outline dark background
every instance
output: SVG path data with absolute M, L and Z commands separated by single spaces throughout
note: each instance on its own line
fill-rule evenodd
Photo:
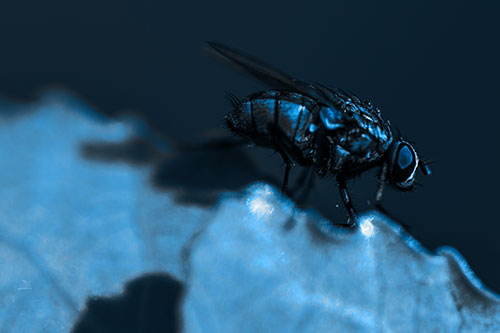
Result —
M 202 50 L 206 40 L 215 40 L 246 51 L 301 79 L 315 81 L 343 88 L 371 100 L 382 109 L 383 116 L 415 142 L 418 152 L 428 159 L 435 160 L 432 177 L 419 177 L 424 186 L 413 193 L 404 194 L 388 189 L 383 204 L 392 214 L 411 226 L 413 235 L 429 249 L 448 244 L 459 250 L 482 281 L 496 291 L 500 291 L 498 197 L 498 140 L 500 113 L 498 102 L 500 67 L 499 21 L 500 3 L 460 1 L 422 2 L 326 1 L 241 2 L 183 1 L 155 3 L 148 1 L 114 1 L 11 1 L 0 4 L 0 94 L 8 99 L 26 100 L 34 97 L 41 88 L 56 85 L 71 89 L 109 116 L 131 111 L 139 114 L 158 131 L 176 140 L 203 140 L 203 133 L 222 127 L 223 116 L 231 109 L 224 97 L 224 90 L 230 90 L 242 97 L 256 90 L 257 83 L 226 67 Z M 334 181 L 320 181 L 309 201 L 310 205 L 334 220 L 344 219 L 344 214 Z M 352 186 L 353 199 L 360 210 L 367 210 L 375 191 L 373 172 L 368 172 Z M 279 179 L 283 170 L 278 157 L 257 148 L 249 152 L 259 171 L 271 169 L 274 176 Z

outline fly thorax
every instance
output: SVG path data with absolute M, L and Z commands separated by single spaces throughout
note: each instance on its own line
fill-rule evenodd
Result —
M 319 113 L 321 121 L 327 131 L 334 131 L 344 127 L 343 118 L 343 111 L 332 106 L 322 106 Z

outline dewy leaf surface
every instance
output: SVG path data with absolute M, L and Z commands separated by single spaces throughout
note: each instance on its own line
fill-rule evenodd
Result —
M 132 166 L 124 162 L 106 163 L 85 158 L 82 153 L 82 145 L 89 142 L 121 143 L 138 132 L 132 123 L 114 122 L 100 117 L 86 105 L 66 95 L 50 94 L 38 102 L 17 106 L 5 106 L 0 115 L 24 111 L 18 116 L 0 117 L 0 267 L 0 332 L 65 332 L 70 330 L 80 311 L 84 308 L 87 297 L 94 295 L 109 295 L 120 293 L 125 282 L 147 272 L 164 271 L 182 280 L 183 263 L 180 255 L 182 247 L 202 225 L 207 212 L 201 208 L 176 205 L 167 193 L 156 191 L 151 184 L 150 166 Z
M 102 161 L 86 156 L 84 147 L 102 145 L 106 149 L 139 139 L 144 140 L 161 156 L 170 156 L 168 145 L 143 126 L 132 120 L 113 121 L 101 117 L 87 105 L 66 94 L 47 94 L 38 101 L 23 105 L 0 103 L 0 332 L 65 332 L 71 329 L 89 297 L 119 295 L 128 281 L 150 272 L 164 272 L 184 283 L 185 292 L 179 307 L 183 330 L 188 332 L 323 331 L 403 331 L 408 332 L 447 331 L 500 332 L 500 303 L 498 297 L 483 287 L 454 249 L 442 248 L 435 254 L 427 251 L 385 216 L 371 212 L 361 217 L 358 227 L 348 230 L 330 227 L 330 223 L 312 211 L 302 212 L 272 187 L 263 183 L 253 184 L 241 193 L 225 193 L 216 206 L 204 207 L 177 202 L 173 190 L 161 189 L 153 185 L 153 165 L 147 161 L 151 156 L 144 154 L 132 162 L 121 159 L 120 151 L 111 149 L 114 159 Z

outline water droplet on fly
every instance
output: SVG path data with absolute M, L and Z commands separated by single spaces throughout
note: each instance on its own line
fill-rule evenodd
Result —
M 335 204 L 337 205 L 334 207 L 339 208 L 339 204 Z

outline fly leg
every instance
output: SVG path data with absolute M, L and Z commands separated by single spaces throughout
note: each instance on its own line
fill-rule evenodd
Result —
M 379 206 L 383 196 L 384 186 L 386 182 L 387 174 L 388 169 L 387 162 L 384 162 L 379 172 L 379 180 L 375 197 L 375 203 L 378 207 Z
M 270 127 L 271 136 L 276 149 L 280 154 L 281 155 L 286 166 L 285 171 L 282 187 L 282 193 L 287 194 L 288 194 L 288 184 L 289 174 L 293 163 L 292 161 L 286 152 L 286 145 L 284 144 L 279 132 L 273 129 L 273 127 Z
M 308 180 L 311 169 L 311 167 L 305 167 L 307 168 L 303 168 L 301 173 L 299 177 L 296 182 L 296 184 L 293 189 L 294 190 L 291 190 L 294 195 L 300 191 L 304 186 L 305 185 L 307 180 Z
M 337 180 L 341 197 L 346 208 L 349 216 L 349 220 L 348 221 L 347 226 L 353 226 L 355 222 L 356 214 L 355 208 L 354 207 L 348 190 L 346 185 L 345 180 L 342 176 L 337 176 Z
M 301 189 L 305 183 L 310 173 L 311 169 L 311 167 L 306 167 L 308 168 L 303 168 L 303 169 L 297 181 L 297 184 L 294 190 L 295 191 L 297 191 Z
M 409 233 L 412 228 L 400 220 L 396 218 L 383 207 L 381 203 L 382 198 L 383 194 L 384 186 L 386 182 L 388 169 L 387 162 L 384 162 L 380 170 L 379 177 L 379 181 L 375 198 L 375 205 L 377 210 L 383 214 L 387 216 L 393 220 L 398 222 L 402 226 L 405 231 Z
M 300 196 L 296 201 L 300 204 L 304 204 L 307 199 L 314 184 L 315 175 L 311 167 L 309 167 L 306 172 L 306 176 L 303 181 L 304 182 L 306 181 L 306 177 L 308 176 L 307 183 Z

